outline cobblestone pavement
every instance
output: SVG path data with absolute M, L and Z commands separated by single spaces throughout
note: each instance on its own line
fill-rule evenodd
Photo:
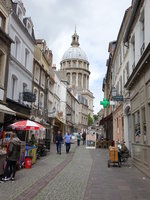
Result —
M 116 167 L 107 167 L 108 154 L 108 150 L 104 149 L 88 150 L 81 146 L 76 148 L 72 146 L 70 154 L 65 154 L 65 150 L 64 146 L 61 156 L 56 154 L 56 149 L 53 144 L 51 151 L 46 157 L 44 157 L 36 162 L 32 169 L 24 169 L 17 172 L 16 176 L 16 180 L 14 183 L 8 182 L 0 184 L 0 200 L 25 200 L 58 200 L 113 200 L 150 200 L 150 179 L 146 178 L 142 173 L 132 166 L 125 165 L 120 168 Z
M 82 146 L 78 148 L 77 148 L 74 156 L 72 161 L 57 175 L 55 179 L 46 186 L 34 199 L 35 200 L 82 200 L 84 197 L 84 195 L 88 179 L 92 164 L 92 159 L 88 151 Z
M 33 165 L 31 169 L 24 169 L 17 171 L 16 176 L 16 181 L 12 183 L 13 182 L 10 182 L 0 183 L 0 200 L 10 200 L 14 199 L 16 200 L 18 195 L 22 194 L 27 188 L 31 188 L 36 182 L 40 181 L 42 177 L 43 177 L 49 172 L 53 170 L 66 159 L 67 155 L 65 153 L 64 148 L 63 146 L 63 151 L 61 156 L 56 154 L 56 149 L 55 145 L 52 145 L 51 150 L 46 157 L 42 157 L 38 160 L 37 160 L 36 164 Z

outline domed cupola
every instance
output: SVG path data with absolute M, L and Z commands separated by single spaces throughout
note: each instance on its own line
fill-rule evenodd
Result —
M 88 62 L 88 61 L 87 57 L 85 53 L 79 46 L 80 45 L 79 42 L 79 37 L 76 32 L 76 29 L 75 32 L 72 36 L 72 41 L 71 46 L 73 46 L 69 48 L 64 54 L 62 58 L 62 62 L 66 60 L 79 60 Z

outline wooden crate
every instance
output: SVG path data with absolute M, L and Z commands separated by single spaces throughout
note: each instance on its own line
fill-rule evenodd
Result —
M 114 147 L 110 146 L 109 149 L 109 154 L 111 163 L 112 162 L 118 162 L 118 151 L 117 147 Z

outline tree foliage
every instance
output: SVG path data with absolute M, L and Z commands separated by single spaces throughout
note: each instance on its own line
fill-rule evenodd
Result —
M 94 121 L 98 120 L 98 115 L 93 115 L 94 119 Z
M 92 117 L 91 118 L 90 114 L 88 114 L 88 126 L 90 126 L 94 123 Z

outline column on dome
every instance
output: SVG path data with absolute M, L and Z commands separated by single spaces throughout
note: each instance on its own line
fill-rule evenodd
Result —
M 83 77 L 83 88 L 86 89 L 86 74 L 84 74 Z
M 76 73 L 76 87 L 78 87 L 78 73 Z
M 82 88 L 82 74 L 80 73 L 78 73 L 78 87 L 81 88 Z
M 84 74 L 82 72 L 82 89 L 84 89 Z
M 72 87 L 72 73 L 70 73 L 70 84 Z
M 87 88 L 89 91 L 89 76 L 87 76 Z

